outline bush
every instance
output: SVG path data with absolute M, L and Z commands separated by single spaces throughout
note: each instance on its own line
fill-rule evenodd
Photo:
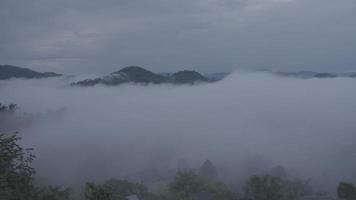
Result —
M 35 156 L 31 153 L 32 149 L 25 149 L 19 146 L 18 141 L 21 139 L 16 132 L 15 134 L 0 134 L 0 196 L 4 199 L 12 199 L 16 200 L 29 199 L 33 194 L 34 188 L 32 184 L 32 177 L 35 172 L 35 170 L 30 166 Z
M 356 198 L 356 188 L 352 183 L 342 182 L 341 182 L 338 187 L 337 190 L 338 197 L 341 199 L 350 200 L 355 200 Z

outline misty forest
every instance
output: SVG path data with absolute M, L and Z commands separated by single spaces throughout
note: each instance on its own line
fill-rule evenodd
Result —
M 0 0 L 0 200 L 356 200 L 356 0 L 106 0 Z

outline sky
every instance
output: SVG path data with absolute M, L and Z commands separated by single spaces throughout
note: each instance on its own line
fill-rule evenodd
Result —
M 0 0 L 0 64 L 12 64 L 42 71 L 52 71 L 71 74 L 94 73 L 106 74 L 128 65 L 138 65 L 156 72 L 171 72 L 184 69 L 196 70 L 204 73 L 232 71 L 236 69 L 269 69 L 283 71 L 313 70 L 318 71 L 356 71 L 356 0 L 170 0 L 52 0 Z

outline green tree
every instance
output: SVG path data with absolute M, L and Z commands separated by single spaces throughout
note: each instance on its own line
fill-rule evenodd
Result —
M 17 142 L 21 139 L 16 132 L 13 134 L 0 134 L 0 195 L 3 199 L 8 200 L 26 200 L 31 198 L 33 194 L 34 188 L 32 182 L 32 177 L 35 172 L 35 170 L 30 166 L 35 156 L 31 153 L 32 149 L 25 149 L 20 146 Z
M 138 183 L 132 183 L 126 180 L 111 179 L 102 184 L 86 183 L 85 189 L 84 196 L 86 200 L 124 200 L 126 196 L 132 195 L 136 195 L 140 198 L 145 199 L 149 199 L 152 195 L 148 193 L 148 190 L 146 186 L 142 184 Z
M 351 183 L 346 182 L 342 182 L 340 183 L 339 184 L 337 190 L 338 197 L 341 199 L 350 200 L 355 200 L 356 198 L 356 187 Z
M 200 177 L 193 172 L 191 171 L 178 171 L 175 178 L 171 184 L 169 186 L 170 191 L 174 194 L 182 198 L 188 198 L 194 193 L 204 190 L 205 185 L 203 181 Z
M 35 200 L 68 200 L 70 197 L 71 189 L 69 188 L 62 189 L 62 187 L 60 186 L 48 186 L 46 187 L 37 189 Z
M 143 198 L 147 196 L 148 191 L 147 187 L 142 184 L 138 183 L 132 183 L 126 180 L 111 179 L 107 181 L 106 181 L 103 186 L 113 197 L 113 199 L 123 199 L 127 196 L 132 195 L 136 195 L 140 198 Z
M 283 190 L 283 188 L 282 181 L 278 178 L 267 175 L 263 176 L 256 176 L 256 175 L 249 178 L 246 183 L 244 194 L 244 199 L 247 200 L 284 200 L 285 198 L 285 194 Z
M 298 199 L 299 197 L 311 195 L 313 194 L 313 189 L 311 185 L 310 184 L 311 179 L 305 180 L 299 179 L 287 180 L 289 179 L 285 179 L 283 180 L 282 181 L 283 187 L 287 199 L 290 200 Z
M 89 182 L 85 184 L 84 196 L 85 200 L 110 200 L 112 195 L 111 195 L 109 191 L 104 188 L 104 187 L 100 185 L 96 185 L 93 183 L 89 183 Z
M 218 172 L 216 168 L 212 163 L 210 160 L 206 160 L 200 168 L 199 171 L 199 176 L 200 176 L 206 180 L 209 181 L 214 181 L 216 180 L 218 176 Z
M 182 200 L 187 199 L 191 199 L 194 194 L 200 192 L 206 192 L 211 194 L 214 200 L 237 200 L 237 193 L 232 192 L 228 186 L 221 182 L 216 182 L 209 180 L 207 180 L 203 177 L 197 175 L 191 171 L 178 171 L 175 178 L 169 186 L 170 191 L 172 196 L 169 196 L 169 199 L 177 199 Z
M 221 182 L 214 182 L 216 183 L 211 183 L 206 186 L 206 191 L 210 192 L 215 200 L 234 200 L 238 199 L 238 195 L 230 190 L 230 188 L 225 184 Z

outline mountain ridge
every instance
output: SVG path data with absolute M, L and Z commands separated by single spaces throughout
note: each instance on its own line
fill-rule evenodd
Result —
M 108 75 L 102 77 L 91 79 L 86 79 L 81 81 L 75 82 L 70 85 L 75 86 L 93 86 L 99 84 L 108 85 L 112 86 L 119 85 L 126 83 L 154 84 L 170 83 L 171 84 L 193 84 L 201 82 L 201 83 L 206 82 L 212 82 L 208 78 L 195 71 L 189 70 L 184 70 L 176 72 L 172 74 L 163 74 L 155 73 L 141 67 L 137 66 L 127 66 L 117 71 L 113 72 Z
M 23 78 L 27 79 L 38 78 L 42 78 L 55 77 L 62 76 L 62 74 L 58 74 L 53 72 L 40 72 L 36 71 L 26 68 L 10 65 L 0 65 L 0 80 L 6 80 L 14 78 Z
M 72 86 L 91 86 L 99 84 L 108 85 L 118 85 L 126 83 L 153 84 L 169 83 L 170 84 L 191 84 L 209 82 L 218 82 L 232 73 L 224 72 L 208 74 L 203 75 L 196 71 L 192 70 L 183 70 L 173 73 L 155 73 L 139 66 L 128 66 L 116 71 L 115 71 L 107 75 L 95 78 L 82 80 L 80 81 L 71 83 Z M 344 78 L 356 78 L 356 72 L 344 72 L 336 73 L 324 72 L 306 71 L 308 70 L 300 71 L 292 71 L 288 72 L 282 71 L 275 71 L 263 69 L 252 71 L 253 72 L 260 72 L 274 75 L 280 77 L 292 78 L 307 79 L 318 78 L 316 79 L 335 78 L 341 77 Z M 6 80 L 14 78 L 34 79 L 43 78 L 63 76 L 64 75 L 52 72 L 39 72 L 27 68 L 10 65 L 0 65 L 0 80 Z

